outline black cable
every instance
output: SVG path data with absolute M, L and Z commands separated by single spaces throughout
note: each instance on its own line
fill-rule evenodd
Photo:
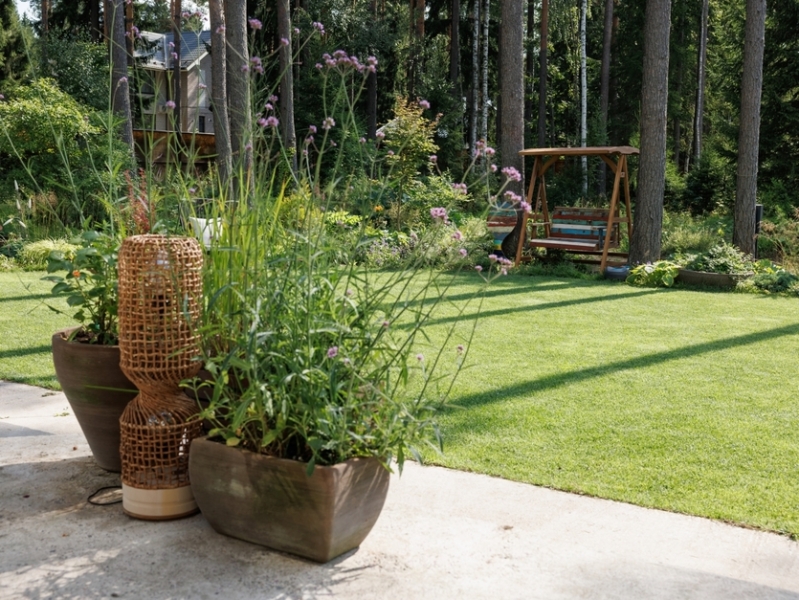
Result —
M 123 502 L 121 498 L 117 500 L 106 502 L 97 502 L 92 499 L 104 490 L 117 489 L 121 490 L 123 488 L 120 486 L 106 486 L 98 489 L 89 496 L 87 500 L 90 504 L 98 506 L 107 506 Z

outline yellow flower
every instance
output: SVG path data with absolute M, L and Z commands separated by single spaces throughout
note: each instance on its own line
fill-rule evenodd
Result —
M 374 211 L 376 212 L 380 212 L 384 210 L 383 206 L 381 205 L 377 205 L 374 207 Z

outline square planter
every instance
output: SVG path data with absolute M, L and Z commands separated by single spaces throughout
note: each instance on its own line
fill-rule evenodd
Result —
M 192 442 L 190 454 L 190 478 L 194 496 L 203 514 L 217 532 L 277 550 L 294 554 L 319 562 L 325 562 L 358 546 L 366 537 L 379 517 L 388 491 L 390 475 L 377 458 L 357 458 L 332 466 L 316 466 L 310 478 L 306 473 L 306 463 L 263 455 L 227 446 L 221 442 L 198 438 Z

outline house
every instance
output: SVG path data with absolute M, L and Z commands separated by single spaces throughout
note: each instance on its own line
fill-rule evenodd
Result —
M 138 98 L 133 99 L 140 108 L 140 128 L 151 131 L 172 131 L 173 111 L 168 103 L 174 100 L 172 83 L 174 60 L 173 33 L 140 32 L 141 39 L 137 41 L 135 55 L 139 77 Z M 182 31 L 179 55 L 181 75 L 180 130 L 184 132 L 197 133 L 213 133 L 214 129 L 210 90 L 211 80 L 210 31 Z

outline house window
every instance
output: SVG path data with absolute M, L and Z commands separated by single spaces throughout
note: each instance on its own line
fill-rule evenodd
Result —
M 200 117 L 199 115 L 198 131 L 202 133 L 206 132 L 206 117 L 201 115 Z

